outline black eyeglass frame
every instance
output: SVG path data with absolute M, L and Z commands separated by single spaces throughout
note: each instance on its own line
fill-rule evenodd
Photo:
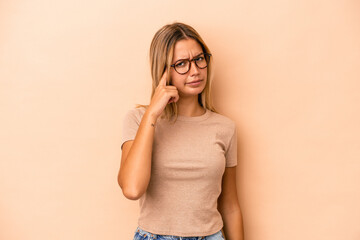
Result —
M 210 56 L 211 58 L 212 54 L 204 52 L 204 53 L 198 55 L 197 57 L 190 60 L 191 59 L 182 59 L 175 62 L 174 64 L 170 65 L 170 67 L 173 67 L 175 71 L 179 74 L 183 75 L 189 72 L 191 68 L 191 63 L 193 60 L 195 64 L 199 69 L 203 69 L 207 68 L 210 61 Z M 176 70 L 175 66 L 177 62 L 182 61 L 184 61 L 185 60 L 189 61 L 189 66 L 188 70 L 184 73 L 180 73 Z M 202 68 L 198 66 L 195 60 L 195 59 L 201 55 L 204 54 L 204 57 L 207 64 L 206 66 Z M 207 61 L 206 56 L 208 56 L 208 60 Z

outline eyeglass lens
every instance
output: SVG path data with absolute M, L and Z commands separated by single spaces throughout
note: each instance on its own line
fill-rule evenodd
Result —
M 194 61 L 194 62 L 198 68 L 202 69 L 206 67 L 207 67 L 207 63 L 209 59 L 208 55 L 202 54 L 192 60 L 186 59 L 177 61 L 174 65 L 175 70 L 180 74 L 188 72 L 190 68 L 190 61 Z

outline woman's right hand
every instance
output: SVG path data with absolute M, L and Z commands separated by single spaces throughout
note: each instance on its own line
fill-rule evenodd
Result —
M 157 118 L 161 115 L 165 108 L 167 104 L 178 101 L 179 97 L 177 88 L 175 86 L 167 85 L 166 86 L 167 72 L 166 70 L 159 81 L 159 85 L 156 87 L 155 92 L 152 98 L 148 109 L 149 113 Z

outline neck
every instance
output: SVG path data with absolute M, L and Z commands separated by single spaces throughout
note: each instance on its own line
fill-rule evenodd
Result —
M 196 95 L 197 96 L 185 97 L 187 98 L 182 97 L 181 96 L 177 102 L 178 115 L 186 116 L 189 117 L 193 117 L 202 115 L 206 112 L 205 111 L 203 107 L 202 108 L 198 101 L 198 96 Z

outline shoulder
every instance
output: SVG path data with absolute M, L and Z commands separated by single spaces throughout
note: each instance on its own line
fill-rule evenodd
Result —
M 234 127 L 235 125 L 235 121 L 232 119 L 222 114 L 214 112 L 211 111 L 211 120 L 219 123 L 230 127 Z
M 127 119 L 131 118 L 137 121 L 140 121 L 146 110 L 146 108 L 141 106 L 142 107 L 134 107 L 130 109 L 126 112 L 125 117 Z
M 214 112 L 211 111 L 211 118 L 208 120 L 212 119 L 210 120 L 215 123 L 222 129 L 230 134 L 232 134 L 236 129 L 236 124 L 234 120 L 222 114 Z
M 146 109 L 146 108 L 141 106 L 139 107 L 134 107 L 128 110 L 128 114 L 129 113 L 137 115 L 143 115 L 145 113 Z

